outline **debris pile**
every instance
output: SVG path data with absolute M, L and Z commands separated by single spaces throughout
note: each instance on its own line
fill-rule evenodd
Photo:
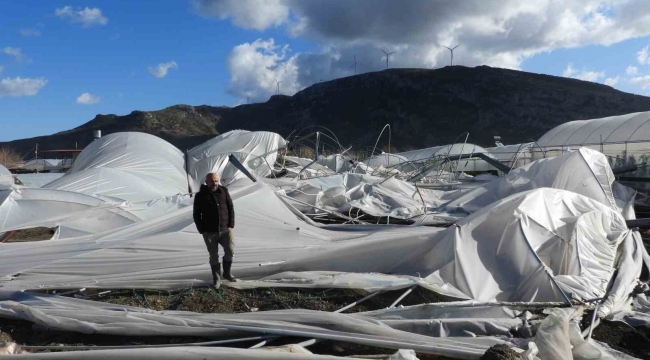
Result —
M 395 154 L 379 153 L 359 154 L 339 146 L 334 153 L 323 152 L 320 133 L 315 132 L 313 158 L 303 157 L 300 147 L 312 135 L 286 140 L 276 133 L 237 130 L 221 135 L 184 153 L 161 139 L 141 133 L 115 133 L 97 140 L 84 150 L 67 174 L 40 188 L 0 183 L 0 266 L 0 318 L 25 321 L 48 330 L 112 336 L 205 339 L 194 343 L 57 347 L 8 344 L 1 348 L 6 353 L 63 349 L 64 353 L 41 353 L 39 358 L 159 357 L 268 359 L 281 358 L 311 359 L 346 358 L 310 351 L 324 341 L 380 349 L 392 359 L 411 359 L 433 355 L 446 358 L 611 359 L 616 351 L 590 338 L 601 321 L 621 321 L 635 327 L 650 325 L 650 306 L 645 296 L 649 257 L 635 222 L 635 191 L 618 183 L 605 155 L 586 148 L 522 164 L 518 154 L 505 161 L 505 153 L 463 143 Z M 360 293 L 350 304 L 333 311 L 288 307 L 271 311 L 248 305 L 245 313 L 211 313 L 148 308 L 97 301 L 110 291 L 172 291 L 207 286 L 211 278 L 205 246 L 192 220 L 193 197 L 207 172 L 217 172 L 232 196 L 237 215 L 235 271 L 242 281 L 222 284 L 233 291 L 288 289 L 336 289 Z M 8 241 L 15 232 L 37 228 L 55 230 L 49 241 Z M 415 288 L 448 297 L 446 301 L 399 305 Z M 400 292 L 386 307 L 356 312 L 345 311 L 388 293 Z M 532 144 L 509 146 L 519 152 Z M 251 349 L 233 348 L 253 342 Z

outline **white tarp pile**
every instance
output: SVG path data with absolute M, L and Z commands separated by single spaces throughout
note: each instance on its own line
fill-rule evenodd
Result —
M 440 197 L 443 193 L 435 190 L 418 189 L 411 183 L 393 178 L 384 178 L 360 174 L 346 173 L 310 179 L 293 181 L 278 181 L 272 183 L 284 190 L 285 194 L 300 202 L 291 202 L 295 207 L 306 214 L 317 214 L 323 211 L 336 211 L 356 218 L 359 211 L 377 217 L 384 217 L 388 216 L 401 219 L 409 219 L 415 216 L 425 214 L 427 208 L 435 208 L 444 202 Z
M 535 328 L 520 308 L 491 307 L 469 310 L 481 302 L 502 302 L 567 304 L 571 301 L 604 298 L 598 315 L 626 314 L 647 256 L 638 232 L 627 228 L 625 219 L 635 217 L 630 204 L 634 194 L 613 184 L 612 171 L 601 153 L 585 149 L 556 158 L 535 162 L 470 191 L 446 193 L 420 189 L 400 179 L 348 173 L 305 179 L 268 179 L 283 140 L 278 134 L 237 131 L 222 135 L 189 151 L 187 165 L 180 150 L 150 135 L 128 133 L 110 135 L 92 144 L 82 153 L 70 173 L 40 189 L 25 188 L 0 191 L 0 232 L 36 226 L 58 226 L 59 234 L 49 241 L 0 244 L 0 316 L 23 319 L 57 330 L 140 335 L 207 335 L 223 338 L 256 333 L 339 340 L 394 349 L 410 348 L 419 352 L 464 358 L 479 358 L 490 345 L 505 342 L 531 351 Z M 443 307 L 391 310 L 354 315 L 299 310 L 233 315 L 151 311 L 65 298 L 25 294 L 19 290 L 56 288 L 173 289 L 206 284 L 210 277 L 204 242 L 193 223 L 185 166 L 189 169 L 191 186 L 195 189 L 207 172 L 219 172 L 229 187 L 237 214 L 234 232 L 236 240 L 235 273 L 244 280 L 230 285 L 240 287 L 299 287 L 352 288 L 370 291 L 403 289 L 418 285 L 448 296 L 469 300 L 450 310 Z M 355 224 L 347 225 L 321 225 L 304 215 L 317 213 L 321 209 L 355 217 L 354 208 L 376 217 L 387 216 L 416 220 L 415 226 Z M 419 226 L 436 207 L 454 224 L 447 229 Z M 233 154 L 261 180 L 254 183 L 228 163 L 228 154 Z M 540 353 L 554 347 L 553 336 L 537 333 Z M 574 341 L 563 353 L 569 358 L 585 345 Z M 267 356 L 254 351 L 240 354 L 242 359 L 261 359 Z M 567 322 L 580 316 L 578 312 L 549 318 Z M 512 340 L 514 330 L 528 334 Z M 156 356 L 153 351 L 141 356 Z
M 516 193 L 546 187 L 566 190 L 587 196 L 613 209 L 620 210 L 627 219 L 634 219 L 633 203 L 635 195 L 634 191 L 614 182 L 614 176 L 605 156 L 597 151 L 581 147 L 579 150 L 553 158 L 542 159 L 513 170 L 506 176 L 460 194 L 440 207 L 439 211 L 455 217 L 462 217 L 472 213 L 496 201 Z
M 55 238 L 69 238 L 118 229 L 132 223 L 156 218 L 169 212 L 191 205 L 192 201 L 188 194 L 188 183 L 199 184 L 202 180 L 188 179 L 183 152 L 160 138 L 144 133 L 114 133 L 93 142 L 82 152 L 69 172 L 39 189 L 26 187 L 0 192 L 0 232 L 42 226 L 59 228 Z M 240 131 L 233 131 L 216 138 L 225 140 L 226 145 L 218 145 L 214 139 L 192 150 L 190 172 L 201 178 L 210 171 L 233 177 L 239 177 L 240 172 L 231 166 L 227 166 L 227 155 L 232 153 L 251 171 L 255 171 L 262 153 L 273 152 L 266 157 L 274 162 L 278 152 L 269 150 L 284 145 L 284 141 L 278 134 Z
M 409 173 L 417 170 L 418 166 L 411 163 L 409 159 L 401 155 L 397 154 L 393 154 L 381 153 L 383 154 L 376 155 L 364 161 L 364 163 L 373 168 L 378 169 L 378 171 L 385 172 L 390 171 L 387 169 L 393 170 L 397 170 L 403 173 Z
M 280 135 L 270 132 L 252 132 L 241 130 L 234 130 L 218 136 L 188 151 L 188 172 L 193 180 L 192 189 L 197 192 L 207 173 L 215 172 L 220 174 L 225 184 L 245 176 L 233 165 L 228 160 L 228 156 L 232 154 L 251 172 L 258 177 L 265 177 L 271 174 L 279 150 L 286 148 L 286 142 Z
M 349 171 L 353 169 L 354 165 L 350 162 L 351 158 L 347 156 L 339 154 L 325 156 L 323 155 L 319 155 L 317 160 L 317 164 L 324 166 L 337 173 L 341 173 Z
M 40 188 L 22 187 L 0 193 L 0 232 L 41 226 L 58 227 L 57 238 L 67 238 L 117 229 L 134 222 L 155 217 L 167 211 L 188 205 L 183 203 L 189 197 L 179 195 L 188 191 L 182 153 L 172 145 L 157 137 L 142 133 L 115 133 L 97 140 L 89 145 L 80 155 L 71 170 L 64 176 Z
M 312 159 L 303 158 L 288 156 L 284 156 L 285 163 L 285 167 L 289 173 L 289 177 L 302 179 L 325 176 L 336 174 L 335 171 L 327 167 L 316 162 Z

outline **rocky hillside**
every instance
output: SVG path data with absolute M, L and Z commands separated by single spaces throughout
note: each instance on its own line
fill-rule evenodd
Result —
M 566 78 L 493 68 L 484 66 L 473 68 L 454 66 L 434 70 L 422 69 L 394 69 L 358 75 L 315 84 L 292 96 L 273 96 L 266 103 L 248 104 L 235 107 L 222 107 L 177 105 L 162 110 L 149 112 L 135 111 L 125 116 L 99 115 L 89 122 L 74 129 L 43 137 L 0 143 L 0 147 L 8 145 L 24 153 L 38 142 L 41 149 L 69 148 L 77 142 L 81 147 L 92 140 L 92 130 L 99 129 L 105 134 L 121 131 L 143 131 L 162 137 L 182 149 L 191 147 L 214 135 L 234 129 L 261 130 L 274 131 L 286 136 L 294 130 L 316 125 L 325 126 L 335 132 L 343 145 L 367 146 L 372 144 L 385 124 L 391 124 L 393 144 L 402 149 L 418 148 L 449 143 L 465 132 L 471 133 L 468 141 L 482 145 L 493 145 L 493 135 L 500 135 L 505 143 L 518 143 L 538 138 L 551 128 L 566 121 L 601 117 L 650 110 L 650 98 L 621 92 L 604 85 Z

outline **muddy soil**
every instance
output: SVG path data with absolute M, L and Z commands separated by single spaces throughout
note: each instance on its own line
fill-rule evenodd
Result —
M 40 241 L 51 239 L 54 234 L 55 234 L 56 228 L 36 227 L 38 228 L 33 228 L 21 230 L 16 231 L 15 234 L 11 235 L 5 242 L 9 243 L 14 242 Z
M 640 327 L 634 328 L 622 322 L 615 322 L 602 320 L 599 326 L 594 329 L 592 337 L 596 340 L 607 343 L 610 347 L 627 354 L 642 359 L 650 359 L 650 327 Z
M 178 293 L 156 292 L 139 290 L 111 293 L 105 298 L 98 298 L 93 300 L 131 306 L 135 306 L 157 310 L 171 310 L 190 311 L 202 313 L 234 313 L 290 309 L 306 309 L 332 312 L 362 298 L 367 295 L 348 289 L 286 289 L 277 288 L 241 290 L 223 287 L 219 289 L 207 288 L 198 288 L 188 289 Z M 385 293 L 374 297 L 344 312 L 356 312 L 376 310 L 385 308 L 391 305 L 406 290 L 398 290 Z M 437 294 L 422 288 L 416 288 L 399 303 L 405 306 L 426 303 L 455 301 L 455 299 Z

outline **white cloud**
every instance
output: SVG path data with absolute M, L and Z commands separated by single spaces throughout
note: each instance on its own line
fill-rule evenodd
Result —
M 605 73 L 602 71 L 598 72 L 594 71 L 588 71 L 584 70 L 580 71 L 575 70 L 572 66 L 572 64 L 568 64 L 567 68 L 566 68 L 561 76 L 573 78 L 585 81 L 596 82 L 601 78 L 605 77 Z
M 162 78 L 165 77 L 170 69 L 177 69 L 178 67 L 177 63 L 175 61 L 171 61 L 166 63 L 161 63 L 154 67 L 149 67 L 148 70 L 152 75 L 158 78 Z
M 630 82 L 636 84 L 642 88 L 643 89 L 645 89 L 650 88 L 650 75 L 645 75 L 647 76 L 643 76 L 635 77 L 630 79 Z
M 35 29 L 21 28 L 20 31 L 21 36 L 26 37 L 36 37 L 41 36 L 41 32 L 39 30 Z
M 567 77 L 571 77 L 575 74 L 575 70 L 572 66 L 572 64 L 568 64 L 566 69 L 564 71 L 562 75 L 562 76 Z
M 312 53 L 293 53 L 291 57 L 278 60 L 281 64 L 293 59 L 297 74 L 297 91 L 322 78 L 329 79 L 354 73 L 350 68 L 354 55 L 363 66 L 356 68 L 359 73 L 385 69 L 385 60 L 378 48 L 386 48 L 398 52 L 391 57 L 391 67 L 417 67 L 434 68 L 449 65 L 449 53 L 442 45 L 462 44 L 454 53 L 454 64 L 469 66 L 484 65 L 520 69 L 524 60 L 542 52 L 592 45 L 608 45 L 631 39 L 650 35 L 650 0 L 585 0 L 563 1 L 542 0 L 536 1 L 504 0 L 428 1 L 399 1 L 389 0 L 359 1 L 339 0 L 317 1 L 281 0 L 266 1 L 208 0 L 192 0 L 198 14 L 230 20 L 234 25 L 244 28 L 262 30 L 277 27 L 289 34 L 317 44 L 319 49 Z M 583 78 L 603 80 L 604 75 L 599 72 L 577 74 Z M 258 73 L 256 69 L 248 68 L 253 73 Z M 268 91 L 263 86 L 261 92 Z
M 230 18 L 234 24 L 240 27 L 248 29 L 264 30 L 269 27 L 278 26 L 283 24 L 288 20 L 289 12 L 288 6 L 281 0 L 222 0 L 218 1 L 204 0 L 191 0 L 197 13 L 207 16 L 216 16 L 222 19 Z
M 277 81 L 281 81 L 279 90 L 283 94 L 292 94 L 299 90 L 297 60 L 296 56 L 288 57 L 289 46 L 277 46 L 273 39 L 263 40 L 259 39 L 251 43 L 247 43 L 236 46 L 229 55 L 228 65 L 231 76 L 231 82 L 228 90 L 231 94 L 244 98 L 250 98 L 256 100 L 266 100 L 271 95 L 276 93 L 277 87 Z
M 637 53 L 637 61 L 641 64 L 643 65 L 650 64 L 649 53 L 649 46 L 646 46 L 638 52 Z
M 612 77 L 605 79 L 604 84 L 610 86 L 614 86 L 620 81 L 620 77 L 618 76 L 614 77 Z
M 6 47 L 3 49 L 3 53 L 7 55 L 12 56 L 17 60 L 18 60 L 22 59 L 23 55 L 21 49 L 19 48 L 10 47 Z
M 638 72 L 638 68 L 634 66 L 631 65 L 626 68 L 626 74 L 629 75 L 636 75 Z
M 96 104 L 100 102 L 100 97 L 93 95 L 89 93 L 83 93 L 76 99 L 76 103 L 78 104 L 85 105 L 89 105 Z
M 0 97 L 10 97 L 31 96 L 35 95 L 49 82 L 43 78 L 25 78 L 17 77 L 15 78 L 6 78 L 0 81 Z
M 63 19 L 68 19 L 74 23 L 80 23 L 85 27 L 89 27 L 97 25 L 108 25 L 108 18 L 102 15 L 102 11 L 98 8 L 74 8 L 70 6 L 66 6 L 62 8 L 57 8 L 54 15 Z

